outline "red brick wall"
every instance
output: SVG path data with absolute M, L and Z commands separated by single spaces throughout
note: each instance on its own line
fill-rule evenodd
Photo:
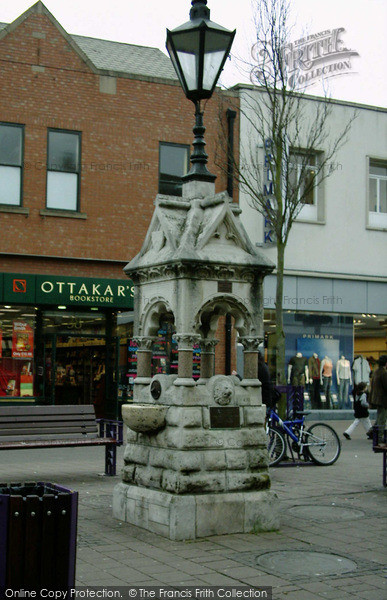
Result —
M 215 337 L 219 342 L 215 348 L 215 374 L 225 374 L 226 354 L 226 318 L 222 316 L 219 319 L 217 331 Z M 236 331 L 234 327 L 234 320 L 232 317 L 231 345 L 231 371 L 236 370 Z
M 0 272 L 27 274 L 37 274 L 80 277 L 88 277 L 120 279 L 125 279 L 126 275 L 122 272 L 126 263 L 116 262 L 106 262 L 67 260 L 62 260 L 42 258 L 37 258 L 29 256 L 16 257 L 6 256 L 0 256 Z
M 27 255 L 114 260 L 125 264 L 139 251 L 150 222 L 154 207 L 153 202 L 158 190 L 159 141 L 191 144 L 193 138 L 194 106 L 184 96 L 179 86 L 118 78 L 116 95 L 99 93 L 99 75 L 94 74 L 75 52 L 46 15 L 33 14 L 0 41 L 1 84 L 0 89 L 0 121 L 25 124 L 23 206 L 29 210 L 29 216 L 0 211 L 1 231 L 0 252 Z M 47 127 L 82 131 L 82 165 L 80 211 L 87 215 L 86 219 L 43 216 L 39 212 L 45 208 L 47 135 Z M 54 272 L 77 274 L 77 269 L 82 269 L 82 275 L 93 274 L 90 269 L 99 271 L 97 275 L 117 277 L 122 267 L 70 262 L 66 265 L 48 260 L 29 259 L 19 271 Z M 206 137 L 210 171 L 217 174 L 217 192 L 226 188 L 226 174 L 214 165 L 218 111 L 218 104 L 215 98 L 207 103 L 205 113 Z M 15 270 L 16 259 L 1 259 L 0 271 Z M 45 66 L 44 72 L 32 71 L 36 65 Z M 45 34 L 45 39 L 36 39 L 34 33 Z

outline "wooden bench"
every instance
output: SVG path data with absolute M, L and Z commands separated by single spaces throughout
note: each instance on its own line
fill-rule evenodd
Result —
M 0 450 L 9 450 L 34 448 L 97 446 L 105 446 L 105 474 L 111 476 L 116 475 L 116 448 L 123 443 L 123 435 L 122 422 L 102 419 L 96 420 L 94 407 L 90 405 L 36 406 L 27 406 L 1 407 L 0 414 Z
M 387 488 L 387 461 L 386 457 L 387 453 L 387 432 L 385 429 L 383 434 L 382 441 L 380 441 L 379 436 L 378 427 L 374 426 L 373 429 L 373 451 L 376 453 L 383 453 L 383 486 Z

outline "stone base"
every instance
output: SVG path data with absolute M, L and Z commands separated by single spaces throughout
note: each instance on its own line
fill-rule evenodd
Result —
M 215 535 L 279 530 L 279 505 L 276 494 L 271 491 L 258 491 L 214 494 L 178 495 L 141 487 L 120 483 L 115 486 L 113 494 L 113 516 L 118 519 L 143 528 L 173 540 L 184 540 L 200 538 Z

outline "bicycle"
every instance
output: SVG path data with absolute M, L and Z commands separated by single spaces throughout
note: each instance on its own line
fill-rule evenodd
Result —
M 286 456 L 287 443 L 294 461 L 294 452 L 296 452 L 300 460 L 302 458 L 306 461 L 312 461 L 316 464 L 322 466 L 332 465 L 339 458 L 341 450 L 341 444 L 338 436 L 332 427 L 323 423 L 314 423 L 307 430 L 304 425 L 305 418 L 310 412 L 298 412 L 293 420 L 287 420 L 283 421 L 278 415 L 274 408 L 268 409 L 266 425 L 266 430 L 268 437 L 269 466 L 273 466 L 279 463 Z

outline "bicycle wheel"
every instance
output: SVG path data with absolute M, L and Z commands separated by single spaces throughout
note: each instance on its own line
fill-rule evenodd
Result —
M 315 423 L 305 432 L 308 445 L 307 450 L 312 461 L 319 465 L 323 465 L 327 466 L 333 464 L 339 457 L 341 450 L 341 446 L 339 438 L 333 428 L 323 423 Z
M 285 453 L 286 449 L 286 444 L 284 436 L 277 429 L 269 427 L 268 430 L 268 441 L 267 446 L 269 458 L 269 466 L 273 466 L 279 463 L 282 459 Z

